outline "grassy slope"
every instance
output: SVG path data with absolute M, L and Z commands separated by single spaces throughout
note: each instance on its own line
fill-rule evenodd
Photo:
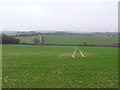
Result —
M 87 42 L 85 43 L 90 45 L 94 44 L 98 45 L 99 44 L 100 45 L 109 44 L 107 45 L 111 44 L 116 43 L 118 39 L 117 38 L 119 37 L 115 36 L 109 36 L 111 37 L 103 36 L 85 36 L 71 35 L 73 36 L 69 35 L 46 35 L 45 37 L 44 35 L 45 43 L 48 44 L 71 44 L 75 45 L 76 44 L 83 45 L 84 42 Z M 29 37 L 16 37 L 22 40 L 20 41 L 23 41 L 33 43 L 33 39 L 37 36 L 33 36 Z
M 8 88 L 12 87 L 21 88 L 40 88 L 44 87 L 49 88 L 99 88 L 97 87 L 106 88 L 113 88 L 117 87 L 117 78 L 118 80 L 117 72 L 118 64 L 117 66 L 118 55 L 117 48 L 103 47 L 77 47 L 80 49 L 84 52 L 87 57 L 84 58 L 80 57 L 74 58 L 76 59 L 71 58 L 71 54 L 73 53 L 74 49 L 73 47 L 47 46 L 31 46 L 23 45 L 3 45 L 3 87 Z
M 24 37 L 15 37 L 21 40 L 22 42 L 33 43 L 35 42 L 33 42 L 34 38 L 37 38 L 37 36 L 28 36 Z

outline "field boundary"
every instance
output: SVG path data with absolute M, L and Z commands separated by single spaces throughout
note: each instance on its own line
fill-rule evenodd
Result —
M 10 45 L 31 45 L 44 46 L 85 46 L 89 47 L 87 46 L 92 47 L 120 47 L 120 46 L 116 46 L 104 45 L 69 45 L 65 44 L 67 45 L 63 44 L 43 44 L 39 45 L 35 44 L 28 43 L 30 44 L 26 43 L 28 44 L 7 44 Z M 6 44 L 1 44 L 4 45 L 8 45 Z
M 65 44 L 67 45 L 61 44 L 42 44 L 44 47 L 44 45 L 49 46 L 85 46 L 98 47 L 120 47 L 120 46 L 115 46 L 103 45 L 69 45 Z M 34 43 L 33 45 L 35 45 Z

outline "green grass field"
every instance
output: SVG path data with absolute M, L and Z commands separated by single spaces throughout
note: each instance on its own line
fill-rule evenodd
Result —
M 116 36 L 109 36 L 111 37 L 105 36 L 87 36 L 73 35 L 46 35 L 44 36 L 44 40 L 45 42 L 43 43 L 48 44 L 64 44 L 79 45 L 83 45 L 85 43 L 88 45 L 117 45 L 118 39 L 118 37 Z M 38 36 L 29 36 L 25 37 L 16 37 L 18 38 L 23 42 L 33 43 L 33 39 L 37 37 Z
M 3 45 L 3 61 L 2 65 L 3 71 L 3 88 L 117 88 L 118 86 L 118 48 L 110 47 L 78 47 L 85 55 L 87 57 L 81 57 L 77 55 L 77 57 L 72 59 L 71 55 L 72 55 L 74 51 L 74 47 L 72 46 L 42 46 L 22 45 Z
M 33 43 L 35 42 L 33 42 L 34 38 L 37 38 L 37 36 L 29 36 L 23 37 L 24 36 L 20 37 L 17 37 L 15 38 L 20 39 L 20 42 Z

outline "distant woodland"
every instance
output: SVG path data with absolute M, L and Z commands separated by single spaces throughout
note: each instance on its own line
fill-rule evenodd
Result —
M 4 34 L 2 34 L 2 44 L 19 44 L 19 42 L 20 40 L 10 36 L 8 36 Z

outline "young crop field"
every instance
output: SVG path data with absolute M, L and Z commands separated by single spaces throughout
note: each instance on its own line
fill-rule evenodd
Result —
M 3 73 L 2 80 L 3 88 L 117 88 L 118 86 L 118 48 L 116 47 L 88 47 L 60 46 L 50 46 L 20 45 L 3 45 L 3 59 L 2 63 Z M 82 56 L 84 55 L 85 57 Z
M 108 36 L 110 37 L 106 36 L 87 36 L 73 35 L 44 35 L 44 43 L 47 44 L 63 44 L 78 45 L 85 45 L 83 44 L 90 45 L 117 45 L 118 41 L 118 37 L 116 36 Z M 34 43 L 33 40 L 33 39 L 37 37 L 38 36 L 28 36 L 24 37 L 15 37 L 21 40 L 21 42 Z
M 90 45 L 110 45 L 114 44 L 118 41 L 118 37 L 116 36 L 109 36 L 111 37 L 105 36 L 87 36 L 73 35 L 48 35 L 44 37 L 45 39 L 45 43 L 50 44 L 68 44 L 72 45 L 70 44 L 77 45 L 85 45 L 83 44 Z

